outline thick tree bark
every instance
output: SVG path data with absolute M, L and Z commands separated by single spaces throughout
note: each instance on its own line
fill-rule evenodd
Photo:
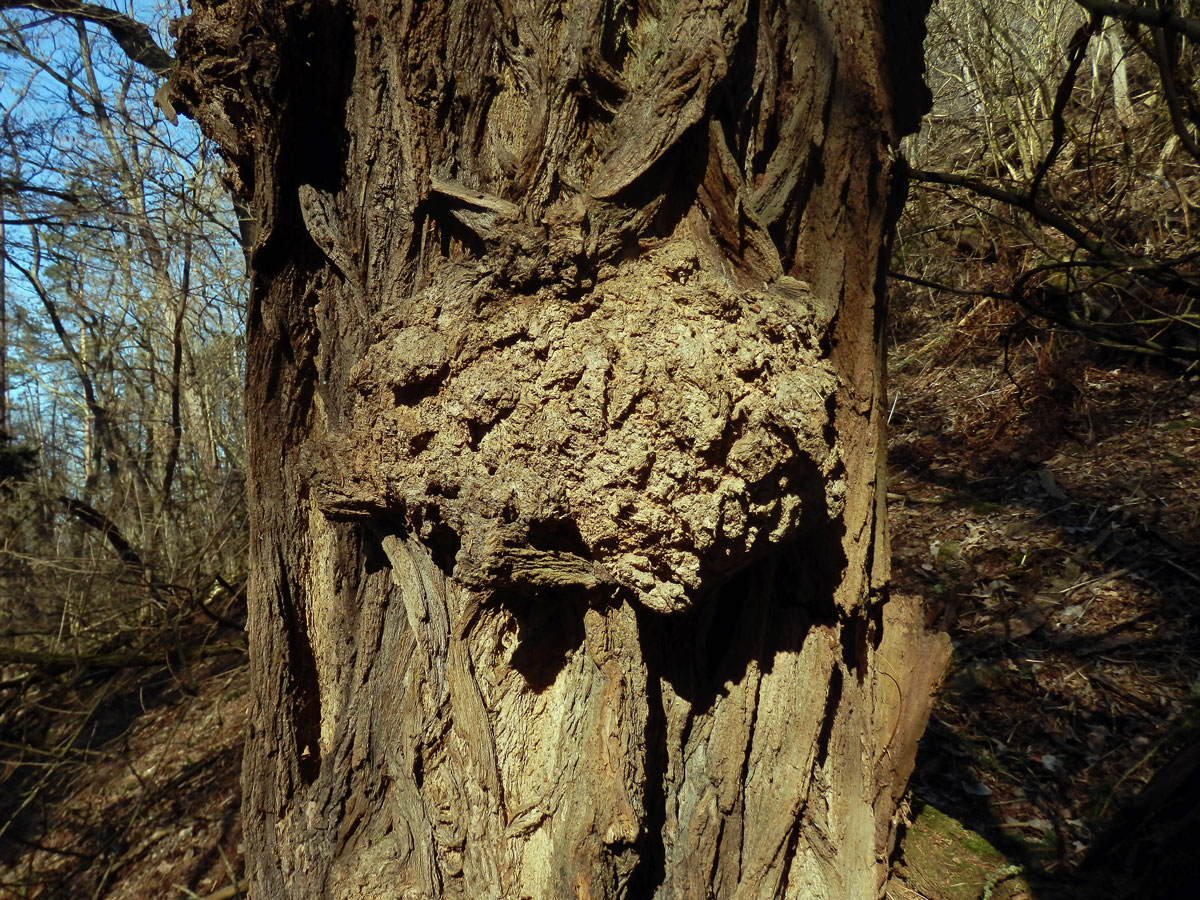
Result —
M 882 885 L 898 802 L 946 648 L 921 630 L 914 610 L 888 599 L 882 474 L 881 275 L 896 197 L 891 153 L 918 118 L 923 2 L 617 0 L 268 3 L 237 0 L 199 6 L 180 27 L 174 95 L 229 155 L 234 188 L 252 199 L 259 223 L 252 255 L 248 406 L 254 535 L 250 622 L 256 709 L 244 775 L 248 871 L 257 897 L 874 897 Z

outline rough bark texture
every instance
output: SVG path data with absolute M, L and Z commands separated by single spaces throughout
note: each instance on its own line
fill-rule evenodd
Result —
M 882 507 L 881 276 L 893 206 L 892 150 L 920 113 L 920 44 L 925 3 L 715 0 L 432 0 L 425 2 L 231 0 L 198 5 L 179 29 L 175 98 L 227 152 L 233 185 L 256 210 L 248 385 L 254 539 L 250 621 L 257 710 L 246 756 L 244 815 L 250 877 L 257 897 L 722 897 L 873 898 L 881 887 L 898 802 L 946 649 L 886 594 L 888 553 Z

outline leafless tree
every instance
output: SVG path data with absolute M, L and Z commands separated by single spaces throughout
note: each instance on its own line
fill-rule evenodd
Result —
M 250 612 L 256 714 L 246 757 L 244 818 L 251 889 L 270 897 L 430 896 L 876 896 L 884 876 L 895 815 L 945 648 L 923 634 L 914 609 L 888 599 L 882 468 L 881 277 L 897 201 L 892 154 L 920 113 L 921 3 L 440 3 L 386 7 L 368 1 L 301 4 L 199 3 L 181 29 L 169 103 L 195 117 L 231 162 L 230 184 L 254 209 L 247 393 L 253 528 Z

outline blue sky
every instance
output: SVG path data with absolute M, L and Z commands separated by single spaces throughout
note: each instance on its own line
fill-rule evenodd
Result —
M 92 64 L 90 73 L 84 63 L 76 24 L 31 11 L 9 11 L 0 52 L 0 178 L 22 182 L 21 196 L 0 195 L 8 264 L 5 277 L 9 324 L 10 403 L 29 439 L 50 428 L 59 443 L 70 445 L 71 420 L 85 415 L 76 377 L 61 341 L 51 328 L 46 308 L 23 269 L 38 277 L 79 350 L 92 341 L 94 376 L 118 397 L 146 387 L 131 383 L 139 373 L 154 368 L 181 291 L 185 261 L 188 265 L 189 346 L 198 354 L 240 339 L 244 276 L 231 211 L 219 183 L 219 162 L 188 119 L 171 126 L 152 100 L 160 79 L 141 67 L 133 66 L 101 27 L 85 25 Z M 140 2 L 103 4 L 150 24 L 162 44 L 168 47 L 167 22 L 183 11 L 181 3 Z M 156 245 L 165 264 L 156 272 L 146 250 Z

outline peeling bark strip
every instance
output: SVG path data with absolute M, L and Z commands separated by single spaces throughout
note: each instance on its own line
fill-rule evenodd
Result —
M 890 154 L 921 113 L 919 46 L 926 3 L 676 0 L 203 2 L 180 24 L 172 100 L 224 148 L 232 185 L 257 211 L 247 385 L 254 540 L 249 624 L 257 707 L 246 758 L 244 811 L 249 873 L 257 897 L 553 898 L 874 897 L 883 881 L 896 810 L 946 647 L 922 631 L 913 607 L 886 600 L 888 550 L 882 512 L 881 275 L 895 197 Z

